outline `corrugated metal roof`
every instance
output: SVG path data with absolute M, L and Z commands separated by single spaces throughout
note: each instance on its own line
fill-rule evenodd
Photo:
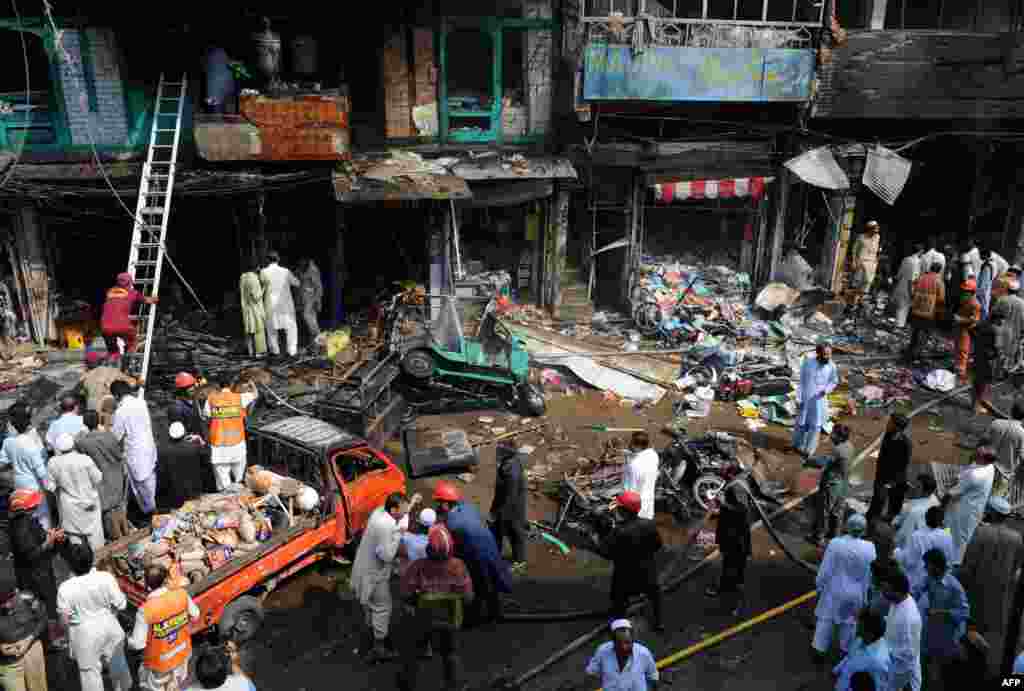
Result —
M 261 433 L 272 435 L 306 446 L 321 452 L 340 447 L 350 447 L 359 445 L 364 442 L 360 438 L 333 425 L 323 420 L 307 416 L 293 416 L 255 428 Z

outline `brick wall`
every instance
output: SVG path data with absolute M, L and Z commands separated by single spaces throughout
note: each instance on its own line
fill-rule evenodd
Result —
M 415 131 L 412 120 L 413 95 L 412 90 L 413 81 L 411 77 L 404 33 L 398 33 L 386 44 L 382 53 L 382 68 L 384 92 L 385 133 L 388 138 L 406 138 L 414 136 Z
M 929 31 L 865 31 L 850 31 L 848 44 L 831 52 L 830 60 L 820 67 L 813 116 L 819 118 L 890 118 L 895 119 L 1024 118 L 1024 74 L 1005 73 L 1002 63 L 1004 52 L 1003 36 L 996 34 L 977 34 Z
M 77 30 L 65 30 L 62 34 L 62 43 L 65 50 L 61 57 L 61 77 L 69 126 L 73 145 L 90 145 L 90 134 L 96 146 L 122 146 L 127 142 L 129 122 L 119 64 L 119 55 L 114 32 L 104 28 L 87 28 L 84 43 L 82 33 Z M 96 92 L 96 111 L 91 110 L 84 66 L 90 68 Z M 83 42 L 88 50 L 88 62 L 83 63 Z

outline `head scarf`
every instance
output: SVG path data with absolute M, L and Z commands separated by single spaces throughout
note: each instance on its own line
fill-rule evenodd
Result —
M 429 528 L 435 524 L 437 516 L 435 510 L 430 508 L 425 508 L 420 513 L 418 517 L 418 522 L 423 526 Z
M 117 286 L 125 289 L 129 289 L 133 288 L 134 284 L 132 275 L 127 272 L 123 272 L 118 274 L 116 278 L 116 282 Z

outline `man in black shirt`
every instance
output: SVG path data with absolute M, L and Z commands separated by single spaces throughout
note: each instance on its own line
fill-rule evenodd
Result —
M 908 433 L 909 418 L 898 413 L 891 416 L 881 446 L 877 463 L 871 503 L 866 517 L 870 526 L 876 518 L 881 517 L 888 522 L 901 512 L 907 486 L 907 473 L 912 454 L 912 442 Z
M 720 496 L 719 509 L 716 530 L 716 541 L 722 556 L 721 576 L 718 586 L 709 586 L 704 593 L 709 597 L 717 597 L 721 595 L 736 595 L 732 614 L 737 615 L 743 607 L 743 591 L 747 561 L 752 551 L 752 544 L 749 520 L 749 497 L 745 480 L 735 477 L 740 472 L 738 468 L 730 469 L 729 482 Z
M 637 517 L 641 508 L 641 496 L 635 492 L 624 492 L 618 496 L 616 512 L 622 521 L 605 540 L 603 547 L 604 554 L 613 564 L 611 595 L 613 619 L 626 618 L 630 599 L 637 595 L 646 595 L 653 608 L 653 629 L 660 633 L 665 631 L 662 616 L 662 602 L 655 557 L 662 547 L 663 543 L 654 521 Z
M 158 444 L 157 483 L 157 506 L 162 509 L 178 509 L 187 501 L 203 494 L 204 476 L 209 465 L 209 446 L 186 438 L 186 429 L 182 422 L 174 422 L 169 426 L 168 441 Z
M 17 590 L 13 562 L 8 559 L 0 559 L 0 688 L 10 688 L 47 689 L 47 683 L 43 647 L 40 639 L 47 626 L 46 609 L 42 602 L 30 592 Z

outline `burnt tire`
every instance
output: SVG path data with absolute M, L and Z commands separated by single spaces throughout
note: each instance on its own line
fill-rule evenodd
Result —
M 257 598 L 250 596 L 241 596 L 227 605 L 217 625 L 221 640 L 231 640 L 237 643 L 243 643 L 253 639 L 257 634 L 262 625 L 264 617 L 264 611 L 261 603 Z
M 409 376 L 417 380 L 422 381 L 428 380 L 433 374 L 435 363 L 433 354 L 427 350 L 421 349 L 416 349 L 409 352 L 403 357 L 401 365 L 403 371 Z
M 539 417 L 544 415 L 546 411 L 546 402 L 543 392 L 536 386 L 528 383 L 520 384 L 517 388 L 517 395 L 519 408 L 521 415 Z

